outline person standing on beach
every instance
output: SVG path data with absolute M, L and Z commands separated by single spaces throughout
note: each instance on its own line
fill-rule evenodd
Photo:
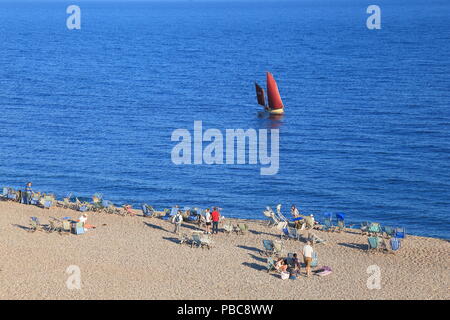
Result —
M 206 234 L 211 234 L 211 216 L 210 209 L 208 208 L 206 209 L 205 210 L 205 222 L 206 228 L 205 226 L 206 232 L 205 230 Z
M 178 210 L 176 215 L 174 216 L 173 220 L 174 226 L 175 224 L 174 233 L 179 234 L 181 223 L 182 225 L 183 220 L 182 213 L 181 215 L 181 210 Z
M 295 205 L 292 205 L 291 210 L 291 215 L 294 217 L 292 218 L 296 218 L 300 216 L 299 211 Z
M 26 185 L 24 198 L 25 202 L 25 204 L 31 204 L 32 192 L 32 183 L 30 182 L 29 181 Z
M 311 271 L 312 255 L 314 251 L 311 245 L 312 243 L 312 241 L 308 241 L 306 245 L 303 248 L 303 252 L 304 262 L 306 266 L 306 274 L 309 278 Z
M 212 232 L 213 234 L 216 233 L 217 235 L 218 231 L 218 226 L 220 218 L 220 214 L 217 207 L 214 207 L 214 209 L 211 215 L 212 219 L 213 228 Z

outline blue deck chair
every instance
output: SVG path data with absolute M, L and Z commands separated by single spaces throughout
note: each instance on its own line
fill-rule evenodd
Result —
M 403 239 L 406 238 L 406 232 L 405 228 L 401 227 L 399 227 L 395 229 L 395 237 L 399 239 Z
M 10 190 L 6 187 L 3 187 L 3 190 L 1 196 L 2 199 L 6 200 L 8 196 L 8 191 Z
M 336 227 L 339 232 L 343 230 L 344 230 L 345 226 L 345 213 L 341 213 L 340 211 L 340 213 L 336 213 L 337 226 Z
M 391 252 L 395 253 L 397 251 L 401 248 L 401 243 L 400 239 L 396 238 L 391 238 L 389 242 L 390 244 L 390 246 Z
M 327 212 L 323 214 L 324 219 L 323 228 L 324 231 L 332 231 L 333 226 L 332 223 L 332 213 L 328 212 Z
M 396 237 L 395 236 L 395 228 L 388 226 L 383 226 L 382 229 L 384 233 L 385 233 L 388 238 Z
M 378 236 L 378 235 L 382 234 L 381 224 L 373 222 L 368 226 L 368 232 L 369 234 Z
M 312 257 L 311 268 L 314 268 L 318 266 L 318 256 L 317 252 L 314 251 L 312 254 Z
M 263 255 L 268 256 L 272 256 L 274 253 L 274 245 L 272 240 L 262 240 L 264 249 L 260 251 L 260 254 Z
M 270 273 L 272 271 L 276 271 L 275 265 L 276 263 L 275 259 L 274 259 L 271 257 L 270 256 L 267 260 L 267 264 L 266 269 L 267 267 L 267 272 Z
M 364 222 L 361 222 L 360 226 L 360 230 L 362 235 L 367 234 L 368 234 L 368 230 L 369 228 L 370 222 L 366 221 L 362 221 Z
M 153 214 L 152 210 L 150 210 L 150 207 L 146 204 L 142 204 L 142 206 L 141 206 L 144 217 L 151 217 Z
M 375 250 L 379 250 L 379 247 L 380 241 L 379 237 L 375 236 L 373 237 L 368 237 L 368 251 Z

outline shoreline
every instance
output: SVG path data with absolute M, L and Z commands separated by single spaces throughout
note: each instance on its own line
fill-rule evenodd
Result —
M 60 208 L 44 209 L 17 203 L 1 201 L 0 206 L 0 248 L 6 257 L 0 264 L 0 299 L 179 299 L 190 300 L 215 298 L 220 299 L 249 299 L 253 300 L 308 299 L 449 299 L 448 271 L 450 244 L 447 240 L 408 235 L 403 241 L 401 250 L 395 254 L 381 253 L 366 253 L 367 239 L 351 228 L 341 233 L 313 232 L 318 236 L 327 240 L 327 244 L 318 244 L 314 246 L 319 258 L 319 266 L 331 266 L 333 273 L 324 277 L 313 276 L 309 278 L 301 276 L 294 280 L 281 280 L 277 274 L 266 272 L 266 258 L 259 254 L 264 239 L 281 239 L 278 230 L 264 226 L 262 220 L 226 218 L 230 221 L 248 223 L 249 231 L 246 235 L 226 234 L 222 232 L 211 237 L 214 243 L 210 250 L 180 245 L 178 236 L 172 233 L 174 227 L 170 222 L 155 218 L 121 216 L 102 213 L 90 213 L 88 222 L 98 227 L 81 235 L 39 232 L 31 233 L 26 231 L 31 216 L 37 216 L 45 225 L 50 217 L 70 216 L 76 219 L 82 214 L 74 210 Z M 79 266 L 81 273 L 81 290 L 69 290 L 66 286 L 68 266 Z M 367 289 L 367 267 L 377 265 L 381 270 L 381 290 Z M 296 240 L 283 240 L 287 252 L 301 252 L 304 243 Z M 189 234 L 199 228 L 195 224 L 183 223 L 182 232 Z

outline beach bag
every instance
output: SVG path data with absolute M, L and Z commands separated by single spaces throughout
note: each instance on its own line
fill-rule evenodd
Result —
M 289 279 L 290 275 L 288 272 L 281 272 L 281 278 L 282 280 L 286 280 Z

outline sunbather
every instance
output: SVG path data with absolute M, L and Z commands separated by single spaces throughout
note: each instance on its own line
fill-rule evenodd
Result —
M 95 229 L 96 227 L 92 225 L 86 223 L 87 221 L 88 216 L 86 213 L 81 216 L 80 217 L 78 221 L 82 223 L 83 223 L 84 230 L 85 232 L 89 229 Z
M 293 256 L 293 271 L 292 269 L 293 273 L 301 274 L 300 273 L 301 266 L 296 253 L 294 253 Z
M 123 207 L 127 215 L 128 213 L 130 216 L 134 216 L 134 212 L 132 210 L 132 206 L 128 204 L 125 204 L 127 205 L 123 205 L 125 206 Z

